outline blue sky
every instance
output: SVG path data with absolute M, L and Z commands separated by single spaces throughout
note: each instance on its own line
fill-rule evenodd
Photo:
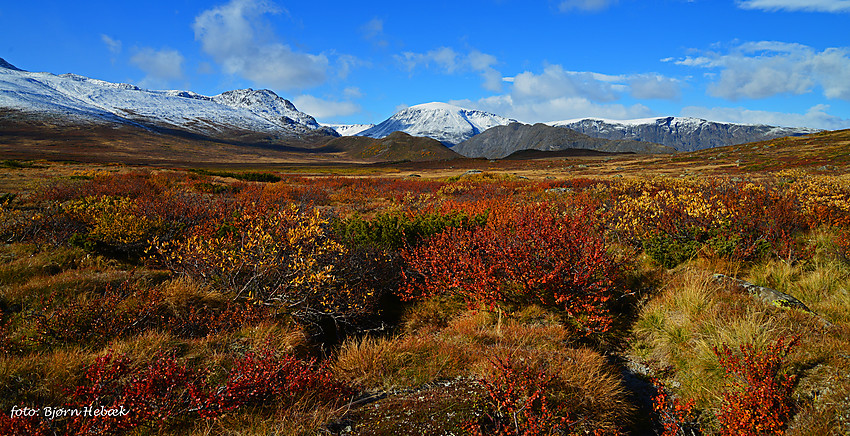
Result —
M 532 122 L 588 117 L 625 119 L 672 115 L 702 117 L 710 120 L 840 129 L 850 127 L 850 0 L 555 0 L 533 1 L 505 0 L 405 2 L 298 1 L 274 0 L 102 2 L 35 1 L 4 2 L 0 9 L 0 57 L 24 70 L 79 74 L 108 81 L 133 83 L 151 89 L 188 89 L 208 96 L 239 87 L 270 88 L 322 122 L 378 123 L 405 106 L 440 100 Z

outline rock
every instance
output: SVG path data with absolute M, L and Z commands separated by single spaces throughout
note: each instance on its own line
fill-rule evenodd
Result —
M 759 299 L 764 302 L 785 309 L 799 309 L 816 317 L 827 327 L 832 327 L 831 323 L 806 306 L 806 305 L 794 297 L 788 294 L 769 288 L 761 286 L 721 274 L 714 274 L 713 279 L 719 283 L 724 284 L 729 284 L 745 291 L 753 297 Z

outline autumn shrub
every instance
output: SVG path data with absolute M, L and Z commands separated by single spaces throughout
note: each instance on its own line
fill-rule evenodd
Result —
M 617 282 L 622 274 L 621 264 L 608 250 L 604 239 L 593 228 L 586 210 L 575 215 L 563 214 L 542 205 L 522 208 L 511 215 L 492 216 L 485 227 L 469 230 L 451 228 L 431 238 L 424 244 L 402 253 L 407 265 L 404 275 L 406 281 L 402 291 L 405 298 L 415 299 L 442 294 L 457 294 L 472 304 L 480 302 L 493 306 L 506 305 L 525 306 L 535 304 L 560 309 L 570 322 L 572 328 L 588 336 L 606 332 L 611 328 L 614 314 L 610 310 L 610 300 L 623 291 Z
M 13 435 L 91 434 L 97 435 L 126 434 L 142 427 L 158 433 L 171 433 L 183 423 L 200 418 L 217 418 L 244 407 L 272 409 L 284 411 L 294 407 L 338 406 L 351 398 L 352 391 L 334 379 L 326 367 L 309 360 L 301 360 L 289 355 L 278 355 L 269 349 L 260 349 L 232 359 L 223 367 L 216 366 L 215 371 L 195 367 L 171 354 L 159 354 L 139 359 L 108 352 L 78 370 L 78 374 L 63 381 L 63 414 L 48 417 L 45 413 L 30 417 L 14 417 L 7 413 L 0 417 L 0 433 Z M 212 372 L 221 373 L 221 379 L 211 376 Z
M 791 394 L 797 376 L 782 372 L 784 360 L 797 340 L 786 341 L 782 338 L 760 350 L 750 343 L 741 344 L 738 351 L 733 351 L 726 345 L 714 349 L 719 362 L 731 380 L 730 390 L 725 393 L 722 407 L 717 416 L 723 435 L 750 435 L 781 434 L 793 411 L 793 401 Z
M 696 419 L 695 402 L 693 399 L 689 400 L 685 400 L 671 395 L 664 383 L 658 379 L 653 377 L 651 380 L 656 391 L 652 398 L 652 408 L 655 418 L 660 426 L 660 436 L 667 436 L 694 435 L 699 434 L 699 425 Z
M 95 347 L 102 346 L 112 339 L 134 336 L 148 329 L 164 331 L 181 338 L 199 338 L 219 333 L 235 331 L 243 327 L 274 319 L 277 313 L 270 307 L 242 301 L 186 301 L 178 305 L 170 304 L 160 287 L 141 287 L 125 284 L 121 286 L 110 286 L 102 293 L 88 292 L 71 299 L 60 299 L 58 295 L 53 294 L 43 299 L 34 309 L 33 315 L 24 318 L 35 326 L 36 336 L 29 339 L 43 348 L 58 344 L 76 344 Z
M 552 376 L 537 368 L 529 367 L 513 361 L 494 358 L 491 362 L 495 370 L 492 377 L 482 380 L 489 397 L 489 408 L 480 420 L 469 424 L 470 433 L 476 435 L 535 436 L 539 435 L 566 434 L 576 422 L 576 417 L 559 413 L 558 404 L 550 404 L 547 390 L 551 389 L 553 381 Z
M 279 210 L 261 208 L 244 210 L 229 219 L 212 220 L 191 228 L 185 239 L 154 243 L 158 260 L 169 269 L 219 290 L 233 299 L 241 299 L 274 306 L 284 310 L 299 322 L 317 328 L 322 333 L 352 324 L 377 310 L 388 277 L 377 272 L 386 272 L 387 260 L 383 254 L 377 253 L 361 256 L 362 252 L 348 249 L 331 238 L 328 221 L 317 210 L 301 211 L 294 204 Z
M 127 255 L 140 256 L 146 245 L 148 239 L 152 238 L 161 224 L 136 213 L 133 201 L 125 197 L 97 197 L 89 196 L 82 199 L 73 201 L 64 205 L 64 213 L 74 219 L 86 224 L 87 230 L 84 234 L 77 233 L 70 241 L 72 245 L 77 245 L 91 251 L 112 251 Z
M 188 395 L 186 389 L 189 382 L 193 377 L 192 370 L 179 362 L 174 356 L 156 356 L 147 364 L 134 362 L 125 357 L 108 354 L 98 358 L 86 371 L 81 384 L 69 390 L 69 409 L 83 410 L 87 407 L 111 409 L 119 411 L 117 416 L 77 416 L 69 419 L 66 429 L 75 434 L 111 434 L 128 430 L 143 425 L 154 427 L 161 427 L 170 421 L 187 412 Z
M 256 352 L 250 352 L 235 361 L 226 378 L 222 383 L 205 386 L 191 386 L 190 391 L 192 399 L 192 409 L 204 418 L 213 418 L 245 406 L 266 406 L 273 404 L 277 407 L 283 408 L 294 405 L 299 402 L 307 402 L 325 404 L 336 404 L 352 398 L 354 392 L 344 385 L 336 381 L 328 368 L 311 361 L 304 361 L 288 355 L 278 356 L 270 348 Z
M 654 248 L 651 254 L 669 266 L 681 260 L 686 256 L 670 256 L 663 254 L 674 252 L 695 254 L 699 251 L 721 257 L 744 261 L 751 261 L 771 255 L 792 260 L 802 255 L 797 236 L 810 228 L 799 198 L 791 191 L 769 183 L 735 182 L 720 180 L 675 180 L 659 178 L 644 180 L 630 180 L 606 187 L 602 191 L 605 206 L 600 217 L 608 224 L 618 239 L 636 245 Z
M 474 435 L 533 436 L 537 435 L 576 434 L 615 435 L 620 433 L 619 429 L 610 422 L 600 422 L 596 420 L 602 412 L 585 410 L 587 398 L 581 395 L 594 395 L 589 392 L 573 392 L 576 388 L 560 374 L 534 362 L 520 359 L 514 356 L 502 357 L 490 358 L 491 372 L 480 381 L 484 386 L 488 397 L 485 407 L 478 420 L 467 423 L 467 430 Z

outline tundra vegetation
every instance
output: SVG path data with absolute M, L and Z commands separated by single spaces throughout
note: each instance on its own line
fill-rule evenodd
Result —
M 489 172 L 451 178 L 351 177 L 176 170 L 91 166 L 88 171 L 30 180 L 0 197 L 0 434 L 210 434 L 495 435 L 640 434 L 819 435 L 850 432 L 850 177 L 800 170 L 683 177 L 642 174 L 533 180 Z M 795 296 L 808 310 L 768 302 L 713 277 L 717 272 Z M 127 410 L 120 416 L 46 415 L 45 408 L 79 410 L 88 407 Z M 4 172 L 29 171 L 28 165 L 12 165 Z M 24 407 L 40 411 L 34 415 L 12 413 Z

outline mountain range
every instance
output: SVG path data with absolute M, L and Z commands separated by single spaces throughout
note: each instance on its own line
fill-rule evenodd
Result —
M 124 83 L 113 83 L 76 75 L 24 71 L 0 58 L 0 137 L 6 145 L 12 143 L 15 153 L 25 155 L 28 147 L 21 138 L 35 139 L 40 145 L 39 156 L 50 156 L 60 152 L 54 145 L 57 139 L 76 138 L 77 156 L 85 156 L 85 143 L 97 136 L 123 156 L 133 154 L 132 144 L 143 143 L 164 158 L 194 140 L 193 149 L 209 150 L 208 143 L 239 147 L 252 147 L 249 154 L 261 156 L 265 153 L 286 152 L 286 156 L 303 155 L 320 160 L 329 153 L 336 159 L 416 159 L 448 159 L 454 156 L 501 158 L 522 150 L 559 150 L 571 148 L 644 153 L 687 151 L 813 133 L 815 129 L 720 123 L 694 118 L 670 117 L 617 121 L 592 118 L 551 122 L 546 125 L 528 125 L 492 113 L 436 102 L 407 107 L 377 125 L 322 125 L 313 117 L 297 109 L 291 102 L 269 90 L 238 89 L 211 96 L 177 90 L 155 91 Z M 353 138 L 362 137 L 377 139 L 387 138 L 395 132 L 434 139 L 448 149 L 434 148 L 434 143 L 396 135 L 387 142 L 370 142 Z M 613 140 L 601 142 L 587 137 Z M 420 150 L 404 147 L 425 147 Z M 184 157 L 196 152 L 185 152 Z
M 629 139 L 657 143 L 685 152 L 772 139 L 789 136 L 798 136 L 816 133 L 819 129 L 783 127 L 715 122 L 691 117 L 660 117 L 654 118 L 619 121 L 593 118 L 560 121 L 546 123 L 552 126 L 568 128 L 592 137 L 614 140 Z

